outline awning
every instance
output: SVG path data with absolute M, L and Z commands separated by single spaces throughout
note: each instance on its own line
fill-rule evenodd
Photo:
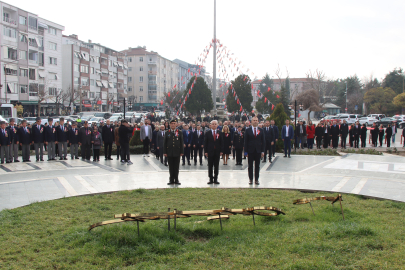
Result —
M 45 29 L 48 29 L 48 25 L 44 24 L 45 23 L 38 22 L 38 26 Z
M 84 59 L 86 59 L 86 54 L 82 52 L 81 54 Z
M 15 91 L 14 87 L 14 83 L 7 83 L 9 89 L 11 93 L 14 93 L 14 89 Z
M 123 67 L 123 64 L 119 62 L 118 61 L 118 66 L 121 67 Z
M 37 46 L 40 47 L 41 45 L 40 41 L 38 37 L 35 37 L 36 43 L 37 41 Z
M 83 106 L 87 108 L 91 108 L 93 106 L 89 104 L 83 104 Z
M 117 67 L 116 66 L 118 65 L 117 62 L 113 62 L 113 66 Z
M 104 88 L 108 88 L 108 82 L 106 81 L 102 81 L 102 84 Z
M 96 70 L 96 73 L 100 74 L 102 72 L 100 70 Z
M 38 74 L 40 78 L 45 78 L 45 72 L 43 71 L 38 70 Z
M 97 102 L 98 105 L 101 105 L 103 103 L 101 102 L 103 101 L 99 100 Z
M 55 74 L 55 79 L 58 80 L 58 75 Z
M 99 87 L 103 86 L 102 85 L 102 82 L 100 81 L 96 81 L 96 85 Z
M 123 66 L 125 67 L 123 68 L 128 69 L 128 66 L 126 65 Z
M 25 100 L 27 101 L 21 100 L 18 101 L 22 104 L 29 105 L 38 105 L 38 101 L 29 101 Z
M 109 86 L 110 88 L 114 88 L 114 84 L 111 82 L 109 82 Z

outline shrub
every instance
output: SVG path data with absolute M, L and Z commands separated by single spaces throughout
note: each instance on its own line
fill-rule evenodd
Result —
M 138 130 L 134 132 L 134 136 L 131 137 L 130 142 L 129 141 L 130 146 L 141 145 L 142 145 L 142 143 L 140 139 L 140 130 L 139 132 Z

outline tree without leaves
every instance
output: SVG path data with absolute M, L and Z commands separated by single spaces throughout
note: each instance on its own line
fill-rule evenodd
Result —
M 393 105 L 393 100 L 395 96 L 396 96 L 394 91 L 390 88 L 377 87 L 379 88 L 375 88 L 371 89 L 365 93 L 364 97 L 364 101 L 370 110 L 371 113 L 383 113 L 385 114 L 390 112 L 394 112 L 396 109 L 394 103 Z
M 168 106 L 172 108 L 176 108 L 176 105 L 179 104 L 179 101 L 183 95 L 183 93 L 186 91 L 181 91 L 181 92 L 178 90 L 173 90 L 167 93 L 166 92 L 165 99 L 166 100 L 165 102 Z M 169 95 L 170 92 L 170 97 Z
M 319 111 L 323 110 L 319 103 L 319 94 L 318 90 L 312 89 L 311 90 L 307 90 L 298 94 L 296 99 L 298 103 L 298 104 L 302 104 L 304 110 L 308 110 L 308 123 L 310 120 L 310 113 L 313 111 Z
M 244 74 L 240 74 L 235 80 L 231 81 L 232 86 L 238 98 L 239 98 L 240 104 L 237 104 L 237 101 L 233 95 L 232 90 L 230 85 L 227 90 L 229 91 L 227 96 L 226 101 L 227 108 L 229 112 L 239 112 L 241 106 L 242 104 L 243 109 L 249 112 L 253 110 L 251 104 L 253 100 L 253 97 L 251 93 L 251 84 L 249 76 Z
M 186 110 L 193 114 L 200 114 L 202 110 L 208 111 L 212 110 L 214 106 L 212 99 L 212 94 L 211 90 L 210 90 L 202 77 L 198 77 L 191 92 L 189 95 L 185 104 Z M 190 89 L 193 82 L 194 82 L 195 76 L 190 79 L 187 85 L 187 89 Z

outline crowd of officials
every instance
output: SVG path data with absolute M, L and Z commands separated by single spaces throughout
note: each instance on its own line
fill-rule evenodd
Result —
M 215 119 L 189 119 L 155 122 L 148 118 L 141 124 L 131 124 L 124 120 L 112 123 L 108 120 L 100 125 L 89 125 L 87 121 L 80 123 L 66 123 L 62 117 L 56 124 L 51 117 L 45 125 L 41 125 L 41 118 L 37 117 L 35 124 L 29 126 L 24 119 L 20 125 L 16 125 L 14 119 L 10 119 L 9 127 L 5 122 L 0 122 L 0 135 L 1 163 L 19 162 L 18 150 L 22 149 L 22 162 L 30 162 L 30 150 L 32 146 L 35 151 L 36 162 L 44 161 L 44 150 L 48 151 L 48 160 L 53 161 L 58 156 L 60 160 L 66 160 L 68 156 L 67 150 L 69 146 L 71 159 L 79 159 L 79 147 L 82 160 L 90 160 L 92 155 L 94 163 L 100 160 L 100 149 L 104 147 L 105 160 L 112 160 L 112 145 L 117 144 L 117 158 L 123 164 L 131 165 L 129 149 L 129 142 L 135 131 L 140 130 L 140 139 L 143 145 L 143 154 L 149 156 L 151 151 L 164 166 L 169 166 L 170 176 L 169 184 L 180 184 L 178 180 L 178 165 L 203 165 L 203 160 L 208 159 L 209 175 L 209 184 L 218 184 L 218 165 L 221 158 L 225 167 L 231 158 L 235 161 L 235 165 L 242 165 L 243 159 L 248 159 L 249 182 L 259 184 L 259 162 L 272 162 L 276 149 L 276 144 L 279 139 L 283 140 L 284 146 L 284 157 L 290 157 L 291 143 L 295 139 L 296 146 L 301 148 L 318 149 L 331 147 L 335 149 L 339 147 L 346 148 L 346 141 L 353 148 L 365 147 L 368 132 L 373 146 L 382 146 L 385 138 L 387 147 L 395 140 L 395 135 L 399 132 L 396 125 L 389 126 L 385 129 L 374 124 L 370 129 L 358 122 L 350 125 L 345 121 L 339 125 L 335 122 L 315 125 L 310 122 L 299 121 L 295 127 L 291 126 L 288 119 L 280 131 L 273 121 L 263 120 L 257 117 L 245 118 L 240 122 L 235 119 L 231 121 L 219 121 Z M 405 128 L 401 135 L 405 135 Z

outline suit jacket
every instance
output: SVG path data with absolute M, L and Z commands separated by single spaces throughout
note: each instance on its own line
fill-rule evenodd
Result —
M 302 128 L 302 134 L 301 131 L 301 125 L 299 124 L 297 124 L 295 130 L 296 136 L 306 136 L 306 127 L 303 123 Z
M 233 145 L 235 149 L 243 149 L 244 145 L 244 134 L 242 131 L 239 135 L 239 132 L 235 132 L 234 137 Z
M 193 135 L 193 145 L 196 145 L 196 148 L 201 147 L 199 146 L 204 145 L 204 137 L 205 135 L 203 131 L 201 129 L 200 131 L 196 130 Z
M 0 128 L 0 145 L 2 146 L 6 146 L 10 145 L 11 141 L 11 136 L 9 131 L 6 127 L 4 130 L 4 135 L 3 133 L 3 129 Z M 7 156 L 6 159 L 8 158 Z
M 267 132 L 267 127 L 264 127 L 263 130 L 264 131 L 266 144 L 268 144 L 269 147 L 272 144 L 270 143 L 275 141 L 274 129 L 269 126 L 268 129 L 269 129 Z
M 392 128 L 390 127 L 386 129 L 385 132 L 386 136 L 390 138 L 391 136 L 392 138 Z
M 324 132 L 324 128 L 320 126 L 317 126 L 315 129 L 315 135 L 319 141 L 319 139 L 322 139 Z
M 190 130 L 184 130 L 182 131 L 183 135 L 183 141 L 186 146 L 188 146 L 188 144 L 193 144 L 193 132 Z
M 348 128 L 348 125 L 346 124 L 341 124 L 340 127 L 340 134 L 345 137 L 348 135 L 348 130 L 349 132 Z
M 209 130 L 205 133 L 204 138 L 204 152 L 209 154 L 207 155 L 209 156 L 213 156 L 217 154 L 219 154 L 223 152 L 223 141 L 219 131 L 217 129 L 216 132 L 216 140 L 214 140 L 212 130 Z
M 106 124 L 105 127 L 104 125 L 101 132 L 102 134 L 102 136 L 104 143 L 113 143 L 114 141 L 114 127 L 113 125 L 109 125 L 109 129 Z
M 331 136 L 335 138 L 339 136 L 340 132 L 339 127 L 338 125 L 332 125 L 330 128 Z
M 31 137 L 32 135 L 32 141 L 34 141 L 34 143 L 44 143 L 45 141 L 45 126 L 40 124 L 39 129 L 37 124 L 34 124 L 31 130 L 32 132 Z
M 62 129 L 60 124 L 57 128 L 56 126 L 56 141 L 61 142 L 67 142 L 68 138 L 68 127 L 64 126 L 63 125 Z
M 290 125 L 289 124 L 288 134 L 288 138 L 292 139 L 294 136 L 294 130 L 292 126 Z M 287 127 L 285 124 L 282 128 L 281 136 L 283 140 L 284 139 L 286 138 L 286 131 Z
M 359 124 L 356 128 L 356 124 L 354 127 L 354 136 L 359 136 L 361 133 L 361 127 Z
M 160 129 L 157 133 L 157 147 L 159 147 L 159 149 L 163 149 L 164 145 L 164 139 L 167 132 L 168 131 L 163 131 L 164 134 L 162 136 L 162 132 Z
M 69 129 L 68 134 L 68 139 L 70 144 L 78 144 L 79 140 L 79 128 L 76 128 L 73 132 L 73 129 Z
M 361 135 L 362 139 L 365 139 L 367 135 L 367 127 L 362 127 L 361 130 Z
M 181 154 L 184 154 L 184 147 L 183 134 L 181 131 L 177 130 L 175 132 L 171 132 L 171 130 L 169 130 L 165 135 L 163 145 L 163 154 L 167 154 L 168 157 L 180 157 Z
M 45 137 L 44 138 L 46 142 L 55 142 L 56 140 L 56 128 L 53 124 L 52 127 L 52 129 L 49 125 L 44 128 Z
M 22 126 L 17 131 L 19 139 L 19 143 L 27 145 L 27 144 L 31 144 L 32 140 L 31 133 L 31 129 L 28 127 L 26 127 L 26 131 L 27 130 L 26 132 Z
M 273 129 L 274 135 L 274 140 L 277 139 L 279 139 L 279 135 L 280 136 L 278 127 L 275 125 L 271 126 L 269 126 Z
M 10 137 L 11 135 L 10 142 L 11 143 L 17 144 L 15 143 L 19 142 L 19 141 L 18 132 L 17 134 L 18 129 L 14 126 L 8 126 L 7 128 L 9 131 Z
M 89 127 L 86 129 L 84 126 L 80 128 L 79 133 L 79 142 L 82 144 L 91 144 L 93 130 Z
M 140 139 L 143 140 L 146 138 L 146 134 L 145 130 L 147 126 L 148 129 L 148 137 L 150 141 L 152 138 L 152 127 L 149 125 L 143 125 L 140 130 Z
M 262 128 L 257 127 L 256 129 L 257 131 L 256 138 L 253 131 L 253 127 L 250 128 L 245 131 L 244 147 L 244 151 L 248 153 L 263 153 L 265 152 L 265 148 L 266 142 L 265 133 Z

